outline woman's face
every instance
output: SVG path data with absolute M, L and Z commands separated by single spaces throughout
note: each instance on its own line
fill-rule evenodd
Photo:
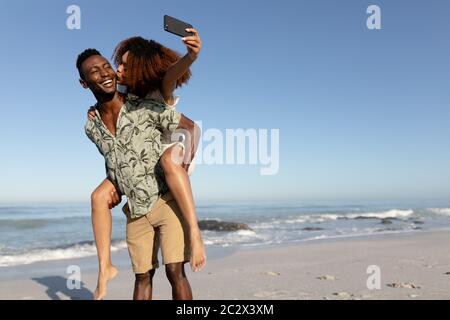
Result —
M 129 53 L 129 51 L 128 51 L 122 56 L 121 60 L 121 64 L 120 62 L 117 68 L 117 82 L 120 84 L 124 85 L 126 82 L 127 61 L 127 60 Z

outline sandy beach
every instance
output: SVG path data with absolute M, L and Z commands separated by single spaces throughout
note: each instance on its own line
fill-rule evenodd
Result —
M 380 236 L 362 239 L 319 240 L 296 244 L 253 249 L 207 248 L 209 259 L 206 267 L 199 273 L 187 272 L 193 291 L 195 299 L 248 299 L 253 300 L 266 299 L 362 299 L 450 299 L 450 231 L 434 231 Z M 20 266 L 0 268 L 0 299 L 36 299 L 40 300 L 79 299 L 91 299 L 96 282 L 96 257 L 51 261 Z M 110 283 L 107 299 L 131 299 L 134 282 L 127 251 L 121 250 L 113 253 L 113 260 L 120 270 L 119 275 Z M 171 291 L 163 269 L 159 267 L 154 280 L 154 299 L 171 299 Z M 72 265 L 79 266 L 81 271 L 81 288 L 70 290 L 66 286 L 68 275 L 67 268 Z M 368 266 L 378 266 L 380 273 L 380 289 L 371 289 L 367 288 Z

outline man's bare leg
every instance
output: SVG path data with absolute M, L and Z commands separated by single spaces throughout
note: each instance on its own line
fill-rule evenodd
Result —
M 133 296 L 133 300 L 152 300 L 152 295 L 153 277 L 155 273 L 155 269 L 153 269 L 148 272 L 143 274 L 136 274 L 135 284 Z
M 173 300 L 191 300 L 193 299 L 192 295 L 192 291 L 189 283 L 186 277 L 184 267 L 184 263 L 180 262 L 181 263 L 173 263 L 165 265 L 166 271 L 166 275 L 171 285 L 172 289 L 172 296 Z
M 167 184 L 179 207 L 188 226 L 191 252 L 190 264 L 193 271 L 200 271 L 204 266 L 206 262 L 206 255 L 203 241 L 201 235 L 196 214 L 194 201 L 189 177 L 186 171 L 181 165 L 183 154 L 183 149 L 179 146 L 175 145 L 165 151 L 160 158 L 160 162 L 163 168 Z M 181 158 L 174 160 L 173 155 L 177 155 Z
M 107 292 L 107 282 L 117 275 L 118 271 L 116 267 L 112 265 L 110 252 L 111 244 L 112 219 L 111 214 L 111 208 L 113 203 L 117 201 L 117 195 L 113 195 L 116 191 L 115 186 L 106 178 L 94 191 L 91 196 L 91 202 L 92 212 L 91 216 L 99 263 L 99 270 L 97 287 L 94 293 L 94 300 L 100 300 L 104 298 Z

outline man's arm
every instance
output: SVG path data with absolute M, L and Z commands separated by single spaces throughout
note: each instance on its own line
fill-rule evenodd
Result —
M 183 41 L 186 45 L 188 52 L 185 56 L 176 63 L 169 68 L 166 73 L 162 81 L 161 88 L 161 93 L 163 97 L 167 104 L 171 105 L 174 103 L 173 92 L 176 87 L 178 79 L 184 75 L 195 60 L 196 60 L 201 49 L 201 40 L 198 33 L 196 29 L 185 29 L 189 32 L 193 32 L 193 36 L 183 38 Z

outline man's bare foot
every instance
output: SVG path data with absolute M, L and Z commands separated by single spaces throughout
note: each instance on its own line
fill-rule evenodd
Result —
M 95 300 L 104 300 L 102 299 L 106 296 L 107 290 L 107 285 L 109 281 L 116 277 L 118 273 L 118 269 L 115 266 L 111 265 L 109 267 L 104 270 L 99 271 L 97 287 L 94 293 L 93 298 Z
M 191 251 L 190 264 L 192 271 L 196 272 L 201 271 L 201 270 L 204 266 L 206 263 L 206 255 L 203 241 L 199 229 L 191 231 L 191 238 L 190 242 L 191 246 Z

